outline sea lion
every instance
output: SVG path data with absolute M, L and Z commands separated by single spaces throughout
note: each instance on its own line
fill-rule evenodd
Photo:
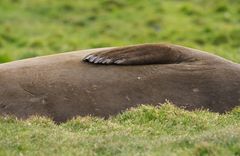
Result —
M 158 105 L 162 103 L 167 99 L 177 106 L 190 110 L 203 108 L 212 111 L 221 113 L 230 110 L 240 104 L 240 65 L 206 52 L 181 46 L 168 44 L 146 44 L 115 48 L 107 48 L 93 49 L 73 52 L 40 57 L 7 63 L 0 65 L 0 115 L 10 114 L 23 119 L 33 115 L 47 116 L 52 118 L 55 122 L 63 122 L 77 116 L 83 116 L 90 115 L 104 117 L 108 117 L 140 104 L 147 104 Z

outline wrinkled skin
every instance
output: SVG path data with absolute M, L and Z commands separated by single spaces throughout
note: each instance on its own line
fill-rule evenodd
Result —
M 13 115 L 23 119 L 33 115 L 47 116 L 58 122 L 63 122 L 77 116 L 93 115 L 94 116 L 107 117 L 114 115 L 128 108 L 143 104 L 159 105 L 167 99 L 176 105 L 190 110 L 202 108 L 221 113 L 230 110 L 236 106 L 240 105 L 240 65 L 211 54 L 197 50 L 173 45 L 151 44 L 120 48 L 115 48 L 93 49 L 60 54 L 17 61 L 0 65 L 0 115 Z

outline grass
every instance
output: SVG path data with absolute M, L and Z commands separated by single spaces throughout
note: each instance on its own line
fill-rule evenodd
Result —
M 155 107 L 144 105 L 134 109 L 125 112 L 115 117 L 105 120 L 100 118 L 88 117 L 79 117 L 59 125 L 54 124 L 52 120 L 40 117 L 34 117 L 25 121 L 21 121 L 10 117 L 0 118 L 0 155 L 125 155 L 190 155 L 197 155 L 201 156 L 206 155 L 240 155 L 240 109 L 237 108 L 230 112 L 222 115 L 201 110 L 190 112 L 177 108 L 167 103 L 160 107 Z
M 119 46 L 143 43 L 157 43 L 164 42 L 178 44 L 211 52 L 236 62 L 240 63 L 240 6 L 238 0 L 172 0 L 164 1 L 154 0 L 150 1 L 146 0 L 139 1 L 135 0 L 93 0 L 89 1 L 63 0 L 54 1 L 44 0 L 0 0 L 0 63 L 37 56 L 82 49 L 112 46 Z M 240 108 L 222 115 L 205 111 L 188 112 L 166 103 L 163 107 L 155 108 L 148 106 L 142 106 L 106 120 L 92 117 L 81 117 L 59 125 L 54 124 L 52 120 L 40 117 L 34 117 L 26 121 L 22 121 L 9 117 L 0 117 L 0 155 L 131 155 L 197 155 L 201 156 L 208 155 L 240 155 Z

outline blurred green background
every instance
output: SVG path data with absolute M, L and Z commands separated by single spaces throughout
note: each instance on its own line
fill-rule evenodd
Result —
M 112 46 L 119 46 L 143 43 L 157 43 L 164 42 L 178 44 L 212 52 L 216 54 L 239 63 L 240 59 L 240 0 L 169 0 L 165 1 L 155 0 L 84 0 L 79 1 L 74 0 L 0 0 L 0 63 L 37 56 L 83 49 Z

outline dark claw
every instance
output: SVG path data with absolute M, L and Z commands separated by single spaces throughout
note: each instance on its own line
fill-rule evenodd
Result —
M 96 58 L 97 60 L 97 56 L 92 56 L 91 58 L 90 56 L 89 62 L 94 62 L 95 60 Z
M 101 60 L 103 60 L 103 58 L 99 58 L 99 57 L 95 59 L 94 63 L 101 63 Z
M 101 63 L 106 64 L 112 63 L 110 62 L 113 60 L 110 59 L 106 59 Z
M 83 59 L 86 60 L 84 61 L 89 60 L 89 58 L 90 58 L 94 55 L 89 55 Z
M 125 60 L 126 59 L 120 59 L 122 60 L 117 60 L 113 63 L 117 64 L 120 64 L 124 62 Z
M 100 58 L 98 63 L 102 63 L 104 59 L 105 58 Z
M 111 59 L 107 59 L 107 62 L 105 63 L 109 64 L 113 62 L 112 61 Z

